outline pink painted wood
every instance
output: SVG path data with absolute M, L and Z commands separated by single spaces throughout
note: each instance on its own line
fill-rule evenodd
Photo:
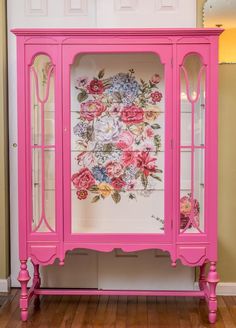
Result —
M 27 320 L 29 300 L 35 296 L 37 304 L 39 295 L 55 295 L 59 294 L 80 295 L 145 295 L 204 296 L 209 306 L 209 322 L 215 322 L 217 305 L 216 296 L 216 285 L 219 279 L 216 271 L 217 251 L 217 111 L 218 39 L 221 29 L 16 29 L 12 31 L 17 37 L 18 110 L 18 162 L 19 208 L 19 255 L 21 263 L 19 278 L 22 287 L 20 303 L 22 320 Z M 165 68 L 165 113 L 165 227 L 164 234 L 115 234 L 71 234 L 71 182 L 70 151 L 71 145 L 70 134 L 70 67 L 76 55 L 83 53 L 125 53 L 151 52 L 159 56 Z M 178 259 L 185 265 L 201 268 L 199 291 L 131 291 L 69 290 L 44 290 L 40 288 L 39 265 L 46 265 L 54 263 L 55 259 L 59 257 L 59 263 L 63 265 L 66 252 L 77 248 L 84 248 L 107 252 L 119 247 L 126 252 L 148 249 L 160 249 L 169 252 L 173 268 Z M 206 75 L 205 146 L 194 145 L 194 134 L 192 129 L 192 142 L 190 148 L 192 152 L 192 180 L 191 189 L 194 190 L 193 173 L 193 149 L 205 149 L 205 161 L 204 228 L 196 233 L 189 233 L 187 228 L 181 231 L 179 202 L 180 196 L 180 150 L 188 147 L 180 144 L 180 73 L 183 68 L 184 59 L 189 54 L 198 54 L 202 61 L 202 68 L 199 73 L 199 82 L 203 69 Z M 31 80 L 32 68 L 35 57 L 43 53 L 50 57 L 53 70 L 55 86 L 55 145 L 44 146 L 44 134 L 40 145 L 31 145 Z M 45 146 L 55 151 L 55 229 L 48 226 L 48 232 L 40 232 L 32 227 L 32 149 L 45 149 Z M 34 277 L 32 286 L 27 292 L 27 284 L 30 278 L 27 268 L 27 261 L 30 257 L 34 265 Z M 196 99 L 192 99 L 187 89 L 188 100 L 192 105 L 192 128 L 195 103 L 199 95 L 199 85 Z M 41 99 L 41 117 L 44 117 L 44 99 Z M 205 272 L 207 262 L 211 262 L 208 276 Z M 184 70 L 187 87 L 189 86 L 188 78 Z M 41 218 L 48 223 L 43 212 Z M 193 214 L 189 221 L 194 225 Z M 42 159 L 42 173 L 45 164 Z M 37 77 L 33 71 L 36 81 Z

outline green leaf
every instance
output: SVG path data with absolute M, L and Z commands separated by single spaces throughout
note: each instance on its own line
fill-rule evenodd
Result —
M 113 146 L 112 148 L 112 143 L 107 143 L 109 144 L 104 144 L 103 146 L 103 150 L 104 152 L 108 152 L 108 153 L 112 152 Z
M 141 175 L 141 180 L 144 187 L 146 189 L 148 184 L 148 180 L 146 175 L 144 174 Z
M 135 179 L 138 179 L 140 176 L 142 172 L 141 171 L 140 169 L 139 171 L 137 171 L 135 175 Z
M 118 101 L 120 104 L 122 102 L 122 98 L 120 93 L 119 92 L 115 92 L 114 91 L 113 96 L 117 102 Z
M 105 73 L 105 69 L 101 69 L 103 70 L 100 70 L 98 74 L 98 78 L 101 79 L 103 78 Z
M 100 198 L 100 196 L 96 195 L 98 196 L 94 196 L 91 202 L 93 203 L 97 202 Z
M 159 135 L 155 135 L 154 138 L 154 143 L 158 150 L 161 146 L 161 137 Z
M 135 194 L 131 193 L 129 194 L 129 198 L 133 200 L 133 199 L 137 199 L 136 198 Z
M 163 180 L 158 176 L 151 175 L 152 178 L 156 179 L 161 182 Z
M 97 193 L 99 189 L 97 185 L 92 185 L 88 190 L 93 193 Z
M 86 91 L 84 90 L 80 92 L 77 96 L 77 100 L 80 102 L 82 102 L 88 98 L 88 95 Z
M 112 198 L 115 203 L 119 203 L 121 199 L 121 197 L 118 191 L 114 191 L 116 192 L 113 192 L 111 196 L 112 196 Z
M 150 126 L 152 127 L 150 128 L 155 129 L 160 129 L 160 125 L 158 124 L 154 124 Z

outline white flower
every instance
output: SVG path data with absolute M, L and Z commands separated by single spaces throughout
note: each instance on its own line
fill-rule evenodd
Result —
M 117 139 L 120 133 L 121 129 L 121 125 L 118 119 L 119 118 L 108 116 L 103 116 L 95 121 L 94 125 L 95 139 L 97 141 L 103 142 L 104 143 L 108 143 Z

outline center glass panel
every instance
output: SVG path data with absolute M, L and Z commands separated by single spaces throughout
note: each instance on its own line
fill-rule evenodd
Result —
M 87 54 L 77 55 L 71 68 L 71 197 L 72 233 L 164 233 L 164 180 L 165 110 L 164 67 L 157 55 L 152 53 L 144 53 L 122 54 Z

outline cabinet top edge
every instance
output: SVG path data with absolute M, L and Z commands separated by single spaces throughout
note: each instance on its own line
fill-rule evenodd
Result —
M 62 28 L 64 29 L 58 28 L 16 28 L 11 30 L 11 32 L 16 35 L 23 36 L 102 36 L 116 36 L 120 37 L 127 36 L 182 36 L 206 36 L 219 35 L 225 30 L 220 28 L 142 28 L 133 28 L 129 29 L 123 28 L 86 28 Z

